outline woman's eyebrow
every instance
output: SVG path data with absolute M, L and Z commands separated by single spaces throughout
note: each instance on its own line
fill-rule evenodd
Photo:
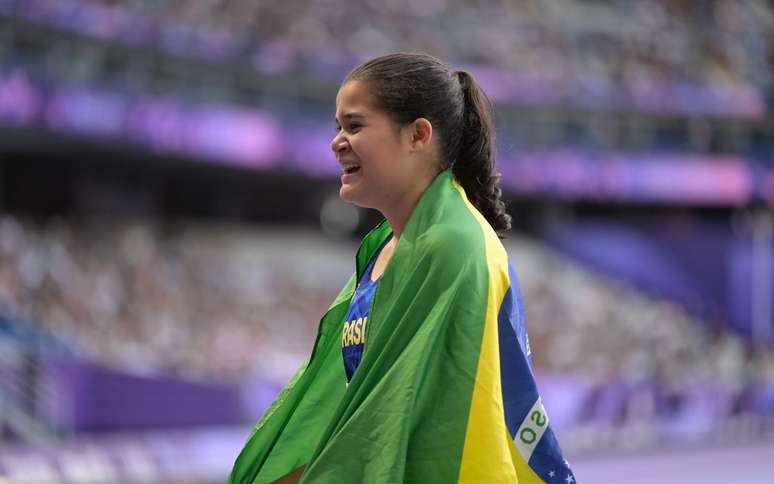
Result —
M 350 121 L 353 119 L 364 119 L 365 115 L 362 114 L 357 112 L 350 112 L 342 115 L 342 119 L 346 119 Z M 338 118 L 335 118 L 335 121 L 338 121 Z

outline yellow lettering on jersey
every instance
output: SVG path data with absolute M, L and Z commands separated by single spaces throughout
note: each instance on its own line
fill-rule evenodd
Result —
M 350 323 L 348 335 L 348 345 L 350 345 L 354 344 L 354 331 L 356 323 L 356 321 L 354 320 L 350 322 Z
M 365 344 L 366 340 L 366 335 L 367 317 L 361 318 L 347 322 L 345 322 L 342 334 L 342 347 L 347 347 L 354 344 L 354 345 Z
M 349 322 L 345 322 L 343 331 L 342 336 L 342 347 L 344 347 L 348 346 L 347 343 L 347 338 L 349 326 Z
M 361 331 L 363 320 L 363 318 L 359 318 L 355 324 L 354 331 L 354 336 L 353 340 L 355 345 L 359 345 L 361 342 Z

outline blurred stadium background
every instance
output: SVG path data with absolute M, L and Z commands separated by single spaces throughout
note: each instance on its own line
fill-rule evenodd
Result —
M 311 350 L 320 316 L 351 271 L 358 238 L 379 220 L 377 214 L 343 204 L 337 199 L 338 169 L 329 150 L 337 82 L 360 61 L 394 50 L 426 51 L 478 75 L 496 105 L 500 171 L 516 229 L 505 243 L 522 282 L 538 380 L 556 431 L 581 483 L 774 483 L 774 227 L 774 3 L 765 0 L 511 1 L 439 0 L 299 1 L 209 0 L 0 0 L 0 483 L 223 483 L 255 420 Z

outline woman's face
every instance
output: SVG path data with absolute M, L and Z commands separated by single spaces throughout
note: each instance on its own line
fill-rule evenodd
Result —
M 331 147 L 342 169 L 340 196 L 344 200 L 363 207 L 374 208 L 383 212 L 411 191 L 416 180 L 417 163 L 412 163 L 410 139 L 406 130 L 393 121 L 388 114 L 378 109 L 365 81 L 348 81 L 340 88 L 336 100 L 336 118 L 337 132 L 331 143 Z

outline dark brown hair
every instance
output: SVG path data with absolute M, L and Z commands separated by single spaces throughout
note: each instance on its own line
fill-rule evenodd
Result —
M 455 71 L 438 59 L 429 55 L 410 53 L 395 53 L 379 57 L 362 64 L 349 73 L 343 83 L 354 80 L 368 82 L 379 107 L 389 114 L 398 124 L 406 124 L 426 117 L 438 134 L 443 168 L 451 167 L 453 174 L 465 191 L 472 204 L 479 210 L 496 232 L 501 233 L 511 229 L 511 217 L 506 212 L 504 203 L 501 199 L 501 189 L 497 186 L 500 176 L 495 170 L 495 134 L 491 103 L 473 76 L 465 71 Z

